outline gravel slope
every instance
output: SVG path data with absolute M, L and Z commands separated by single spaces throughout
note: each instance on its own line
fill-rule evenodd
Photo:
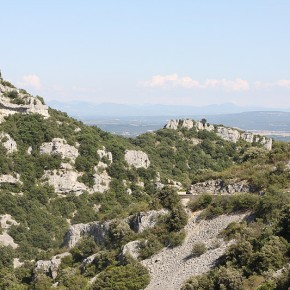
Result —
M 242 221 L 246 214 L 227 215 L 223 215 L 211 220 L 203 220 L 197 221 L 198 214 L 196 214 L 190 218 L 187 226 L 185 227 L 186 233 L 186 238 L 184 242 L 181 246 L 171 249 L 165 248 L 161 251 L 150 258 L 142 261 L 142 264 L 149 269 L 151 277 L 151 281 L 145 290 L 171 290 L 180 289 L 186 280 L 195 275 L 199 275 L 209 271 L 216 261 L 225 251 L 225 250 L 230 243 L 226 243 L 221 239 L 216 239 L 219 232 L 225 228 L 232 222 L 238 222 Z M 195 258 L 191 258 L 190 255 L 193 245 L 195 242 L 204 242 L 208 248 L 207 252 L 199 257 Z M 217 241 L 219 246 L 216 248 Z

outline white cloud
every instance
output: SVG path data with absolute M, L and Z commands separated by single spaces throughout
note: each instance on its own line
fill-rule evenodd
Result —
M 141 84 L 146 87 L 174 88 L 177 87 L 187 88 L 208 89 L 223 89 L 227 91 L 244 91 L 249 89 L 249 85 L 248 81 L 238 78 L 234 80 L 230 80 L 222 79 L 221 80 L 215 79 L 209 79 L 202 83 L 197 80 L 195 80 L 188 76 L 180 77 L 176 74 L 169 75 L 163 75 L 165 76 L 159 75 L 153 76 L 150 80 L 142 82 Z
M 200 87 L 200 86 L 199 82 L 194 80 L 189 77 L 180 77 L 176 74 L 171 74 L 173 75 L 167 75 L 163 76 L 161 75 L 157 75 L 152 77 L 151 80 L 143 82 L 142 84 L 147 87 L 182 87 L 189 88 L 196 87 Z
M 290 79 L 286 80 L 278 80 L 276 83 L 277 86 L 282 87 L 290 88 Z
M 228 91 L 244 91 L 249 90 L 250 86 L 248 81 L 238 78 L 234 79 L 236 80 L 232 80 L 220 79 L 222 80 L 212 79 L 206 80 L 203 86 L 201 87 L 206 88 L 219 88 L 224 89 Z
M 24 75 L 21 82 L 19 82 L 19 86 L 27 87 L 31 87 L 37 90 L 40 90 L 42 86 L 40 80 L 40 79 L 37 75 L 31 74 L 29 75 Z

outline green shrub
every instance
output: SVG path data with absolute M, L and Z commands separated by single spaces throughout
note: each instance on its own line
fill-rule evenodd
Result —
M 194 257 L 198 257 L 205 253 L 207 251 L 207 247 L 206 247 L 205 243 L 201 242 L 196 242 L 195 244 L 194 242 L 191 252 L 191 256 Z

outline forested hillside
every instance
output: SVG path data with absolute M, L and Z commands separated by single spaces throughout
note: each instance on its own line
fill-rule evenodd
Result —
M 157 278 L 160 289 L 261 289 L 288 289 L 290 282 L 288 267 L 290 234 L 289 230 L 290 154 L 290 143 L 276 142 L 266 138 L 219 125 L 210 125 L 206 121 L 172 120 L 162 129 L 130 139 L 110 134 L 95 127 L 87 126 L 64 113 L 47 107 L 41 97 L 34 97 L 1 78 L 0 90 L 0 289 L 96 289 L 153 289 Z M 180 283 L 163 286 L 167 277 L 159 274 L 156 264 L 168 269 L 167 258 L 176 252 L 186 275 L 180 274 Z M 196 237 L 203 225 L 220 230 L 210 234 L 211 244 L 202 236 L 195 242 Z M 210 264 L 197 273 L 193 270 L 204 261 L 207 254 Z M 181 250 L 190 250 L 190 256 Z

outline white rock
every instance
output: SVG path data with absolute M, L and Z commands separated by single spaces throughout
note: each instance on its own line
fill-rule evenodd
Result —
M 16 249 L 18 246 L 18 244 L 16 244 L 11 236 L 4 231 L 0 236 L 0 245 L 6 246 L 10 246 L 14 249 Z
M 239 131 L 231 128 L 222 127 L 222 126 L 217 128 L 217 135 L 221 137 L 223 139 L 227 141 L 229 141 L 235 143 L 239 140 L 241 136 Z
M 179 120 L 169 120 L 167 124 L 166 124 L 164 128 L 169 129 L 177 130 L 179 125 Z
M 82 237 L 91 236 L 93 236 L 97 244 L 102 244 L 109 229 L 109 227 L 110 221 L 108 221 L 102 224 L 98 222 L 93 222 L 85 224 L 83 223 L 72 225 L 70 227 L 65 236 L 64 241 L 64 245 L 70 248 L 74 247 L 79 241 Z
M 51 260 L 38 260 L 36 263 L 35 268 L 34 270 L 36 274 L 41 273 L 46 273 L 44 274 L 51 276 L 54 280 L 57 276 L 57 272 L 59 267 L 61 263 L 62 258 L 72 255 L 71 254 L 67 252 L 65 253 L 59 254 L 52 257 Z
M 32 151 L 32 147 L 30 145 L 27 150 L 27 154 L 30 155 L 31 155 Z
M 4 215 L 0 215 L 0 224 L 2 229 L 5 230 L 9 229 L 11 225 L 19 225 L 19 223 L 18 223 L 14 220 L 10 214 L 6 214 Z
M 127 162 L 129 166 L 133 166 L 136 168 L 147 168 L 150 166 L 150 162 L 147 154 L 141 151 L 131 150 L 126 150 L 125 155 L 125 161 Z
M 147 229 L 153 228 L 157 223 L 160 217 L 167 214 L 168 212 L 167 210 L 163 209 L 161 210 L 153 210 L 146 212 L 141 212 L 133 216 L 129 217 L 129 222 L 131 227 L 133 231 L 140 233 Z
M 78 176 L 79 178 L 82 174 L 77 172 L 73 170 L 70 164 L 63 164 L 62 168 L 58 170 L 51 170 L 45 171 L 45 173 L 42 179 L 47 180 L 48 184 L 54 187 L 56 192 L 59 193 L 63 194 L 72 193 L 80 194 L 84 191 L 88 190 L 87 186 L 84 184 L 78 181 Z
M 195 122 L 193 120 L 189 119 L 185 119 L 184 121 L 183 119 L 182 125 L 181 127 L 183 128 L 190 129 L 194 127 Z
M 17 151 L 17 144 L 10 136 L 10 135 L 3 132 L 0 132 L 0 141 L 5 148 L 7 149 L 7 153 L 9 154 Z
M 55 138 L 51 141 L 53 142 L 48 142 L 41 145 L 40 148 L 40 153 L 43 154 L 59 154 L 64 158 L 69 158 L 72 162 L 76 161 L 74 160 L 79 156 L 78 149 L 71 145 L 67 144 L 66 140 L 61 138 Z
M 140 241 L 132 241 L 124 245 L 124 246 L 122 250 L 122 256 L 124 256 L 129 255 L 135 259 L 138 259 L 139 255 L 140 246 L 139 248 Z
M 15 269 L 21 267 L 24 263 L 25 262 L 20 262 L 19 258 L 14 258 L 13 261 L 13 268 Z
M 102 193 L 108 190 L 109 190 L 110 186 L 111 178 L 108 174 L 106 170 L 102 170 L 101 172 L 100 168 L 96 167 L 94 168 L 95 172 L 94 177 L 94 181 L 93 192 L 100 192 Z
M 101 160 L 104 156 L 105 157 L 109 160 L 110 164 L 114 161 L 113 160 L 112 153 L 106 150 L 106 149 L 103 145 L 103 149 L 101 149 L 97 150 L 97 152 Z
M 4 121 L 4 118 L 10 115 L 18 113 L 25 114 L 31 114 L 36 113 L 41 115 L 48 119 L 49 115 L 48 110 L 48 105 L 43 105 L 39 99 L 24 94 L 18 93 L 19 98 L 23 99 L 26 103 L 24 105 L 20 105 L 11 103 L 11 99 L 7 97 L 6 97 L 1 93 L 9 92 L 17 90 L 18 89 L 6 87 L 0 85 L 0 92 L 1 90 L 0 99 L 0 122 Z
M 20 183 L 18 184 L 23 184 L 21 180 L 20 182 L 20 175 L 18 174 L 16 174 L 16 177 L 15 177 L 11 175 L 7 174 L 8 175 L 1 175 L 0 178 L 0 184 L 3 183 L 15 184 Z

